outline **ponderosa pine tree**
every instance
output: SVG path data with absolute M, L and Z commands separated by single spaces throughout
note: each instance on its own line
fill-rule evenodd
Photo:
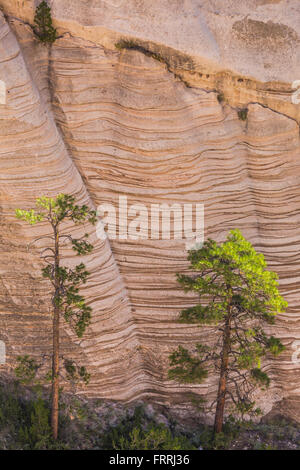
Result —
M 37 7 L 35 12 L 34 21 L 35 24 L 34 31 L 35 34 L 41 42 L 46 43 L 53 43 L 57 38 L 57 32 L 52 23 L 51 10 L 46 1 L 42 1 Z
M 91 252 L 94 246 L 87 242 L 88 233 L 79 239 L 74 238 L 69 234 L 63 233 L 63 222 L 70 221 L 77 225 L 88 223 L 96 224 L 96 212 L 90 209 L 85 205 L 80 206 L 76 204 L 74 196 L 60 194 L 55 198 L 43 197 L 36 199 L 36 209 L 26 210 L 16 210 L 16 217 L 27 222 L 32 225 L 42 222 L 49 224 L 52 234 L 46 236 L 38 237 L 35 241 L 44 239 L 50 242 L 48 246 L 41 251 L 41 259 L 47 264 L 42 270 L 42 276 L 52 283 L 53 327 L 52 373 L 51 378 L 52 385 L 51 412 L 51 423 L 53 438 L 57 440 L 58 432 L 59 395 L 60 349 L 60 336 L 59 332 L 61 316 L 71 326 L 78 337 L 82 337 L 83 333 L 90 322 L 92 309 L 86 303 L 84 298 L 79 292 L 80 285 L 85 284 L 89 273 L 82 262 L 72 269 L 61 265 L 61 247 L 68 241 L 77 255 L 84 255 Z M 78 376 L 84 381 L 88 381 L 88 375 L 84 367 L 77 367 L 69 360 L 64 362 L 68 378 Z M 33 373 L 32 361 L 28 356 L 18 358 L 19 365 L 17 370 L 20 376 L 28 376 L 28 371 Z
M 263 324 L 274 324 L 276 313 L 283 313 L 287 305 L 279 293 L 278 288 L 277 274 L 266 270 L 266 264 L 263 254 L 257 253 L 249 241 L 244 238 L 239 230 L 232 230 L 224 243 L 219 244 L 209 238 L 200 249 L 190 251 L 188 257 L 193 275 L 177 275 L 179 282 L 186 292 L 191 291 L 199 295 L 200 302 L 192 308 L 183 309 L 178 320 L 183 323 L 193 323 L 214 326 L 216 330 L 209 336 L 208 340 L 216 338 L 215 344 L 197 344 L 194 353 L 180 346 L 170 356 L 170 364 L 169 377 L 183 383 L 200 383 L 205 380 L 210 369 L 214 368 L 219 378 L 217 396 L 212 406 L 216 405 L 215 412 L 214 434 L 221 433 L 223 425 L 225 406 L 230 404 L 241 416 L 259 412 L 255 407 L 253 393 L 258 387 L 267 388 L 271 380 L 261 368 L 261 358 L 269 352 L 276 356 L 284 350 L 281 341 L 273 336 L 268 336 L 262 328 Z

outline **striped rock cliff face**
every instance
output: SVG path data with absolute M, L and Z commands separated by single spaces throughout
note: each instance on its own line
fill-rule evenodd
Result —
M 154 2 L 150 10 L 145 10 L 142 2 L 132 1 L 130 21 L 121 2 L 52 2 L 54 22 L 61 36 L 51 48 L 39 44 L 32 34 L 33 1 L 1 1 L 6 17 L 0 16 L 0 79 L 7 84 L 7 103 L 0 105 L 0 205 L 1 215 L 0 302 L 0 333 L 7 346 L 7 364 L 0 367 L 5 370 L 11 366 L 18 354 L 40 355 L 49 351 L 51 322 L 48 284 L 40 279 L 40 263 L 37 249 L 28 251 L 27 246 L 35 237 L 47 233 L 47 227 L 30 228 L 14 219 L 14 208 L 31 208 L 36 197 L 66 192 L 95 207 L 105 202 L 118 206 L 119 195 L 128 197 L 128 205 L 143 204 L 149 209 L 152 203 L 203 203 L 205 208 L 205 234 L 221 242 L 231 228 L 238 228 L 266 258 L 269 268 L 279 273 L 281 291 L 290 306 L 278 319 L 274 333 L 282 339 L 287 349 L 278 360 L 265 360 L 264 367 L 273 378 L 270 392 L 258 398 L 265 414 L 274 408 L 300 421 L 300 362 L 297 355 L 297 343 L 300 339 L 299 268 L 300 237 L 299 216 L 300 203 L 299 106 L 292 103 L 292 82 L 299 77 L 299 40 L 294 28 L 300 17 L 299 7 L 294 0 L 289 2 L 291 9 L 285 12 L 278 1 L 257 1 L 251 17 L 250 2 L 244 1 L 233 12 L 231 2 L 186 1 L 183 8 L 186 18 L 179 7 L 169 14 L 177 18 L 177 27 L 168 22 L 168 1 Z M 200 386 L 181 386 L 167 379 L 168 355 L 179 344 L 190 346 L 203 337 L 212 337 L 210 330 L 175 323 L 178 311 L 194 303 L 193 296 L 186 296 L 176 285 L 175 273 L 187 271 L 185 240 L 99 240 L 90 228 L 96 251 L 83 259 L 92 273 L 84 294 L 94 311 L 92 323 L 83 339 L 78 340 L 63 326 L 64 353 L 84 362 L 92 374 L 91 384 L 80 392 L 90 396 L 129 400 L 144 398 L 181 408 L 188 404 L 188 392 L 202 393 L 212 397 L 216 389 L 216 379 L 211 379 Z M 113 44 L 121 37 L 136 39 L 143 48 L 163 55 L 164 63 L 136 50 L 117 50 Z M 237 109 L 246 105 L 248 109 L 247 121 L 239 120 Z M 77 261 L 67 249 L 64 254 L 68 264 Z M 217 97 L 221 92 L 225 99 L 220 103 Z M 274 22 L 280 12 L 282 21 Z M 221 36 L 228 39 L 228 49 Z M 276 53 L 270 50 L 272 40 Z

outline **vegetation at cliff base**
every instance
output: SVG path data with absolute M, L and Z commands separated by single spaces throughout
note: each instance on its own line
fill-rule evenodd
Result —
M 225 100 L 225 96 L 223 92 L 221 92 L 217 94 L 217 99 L 220 104 L 224 102 Z

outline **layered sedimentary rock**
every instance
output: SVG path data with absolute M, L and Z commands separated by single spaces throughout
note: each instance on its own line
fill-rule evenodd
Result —
M 119 195 L 128 197 L 128 205 L 143 204 L 149 209 L 152 203 L 203 203 L 205 207 L 205 235 L 222 241 L 230 229 L 236 227 L 266 256 L 268 266 L 279 273 L 281 291 L 289 304 L 287 312 L 278 319 L 275 332 L 287 347 L 280 359 L 265 361 L 264 366 L 273 379 L 271 391 L 260 397 L 265 413 L 275 405 L 291 416 L 299 418 L 300 361 L 295 353 L 300 336 L 300 317 L 298 301 L 300 176 L 298 106 L 291 103 L 291 82 L 297 79 L 299 44 L 296 27 L 300 7 L 293 1 L 288 2 L 291 9 L 284 12 L 279 2 L 257 1 L 253 13 L 246 1 L 233 10 L 233 2 L 188 2 L 172 10 L 167 19 L 167 2 L 154 3 L 148 11 L 142 2 L 132 1 L 130 15 L 121 2 L 52 2 L 54 19 L 61 37 L 49 48 L 38 43 L 31 31 L 33 3 L 1 0 L 8 19 L 1 18 L 0 79 L 8 83 L 7 105 L 0 105 L 1 225 L 1 333 L 7 344 L 9 365 L 19 352 L 38 355 L 49 350 L 50 336 L 49 286 L 40 280 L 38 250 L 28 252 L 27 245 L 35 236 L 46 232 L 46 226 L 33 230 L 16 221 L 13 214 L 16 207 L 31 207 L 36 196 L 68 192 L 95 207 L 105 202 L 118 207 Z M 94 312 L 92 324 L 81 343 L 64 327 L 62 333 L 66 339 L 65 354 L 83 360 L 92 373 L 91 383 L 83 392 L 91 396 L 130 400 L 141 397 L 179 406 L 188 401 L 187 392 L 215 394 L 214 378 L 199 386 L 181 386 L 167 379 L 168 355 L 179 343 L 189 347 L 211 332 L 194 326 L 178 325 L 175 321 L 180 309 L 193 304 L 193 297 L 185 295 L 176 284 L 175 273 L 187 270 L 185 241 L 144 239 L 100 241 L 93 234 L 97 249 L 85 260 L 93 275 L 84 291 Z M 142 47 L 159 54 L 165 59 L 162 63 L 137 50 L 117 50 L 113 43 L 121 37 L 135 38 Z M 245 121 L 239 120 L 237 106 L 248 106 L 248 116 Z M 73 263 L 72 253 L 65 251 L 67 262 Z M 177 18 L 179 27 L 171 26 L 171 18 Z M 272 40 L 276 49 L 269 51 Z M 282 21 L 276 23 L 280 10 Z M 265 50 L 255 59 L 265 44 Z

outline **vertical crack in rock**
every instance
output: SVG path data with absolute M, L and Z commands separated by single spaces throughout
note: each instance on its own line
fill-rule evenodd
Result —
M 291 344 L 299 335 L 299 313 L 294 318 L 293 309 L 299 312 L 287 264 L 298 254 L 297 237 L 290 232 L 297 227 L 295 219 L 300 195 L 297 185 L 299 142 L 298 126 L 294 121 L 257 104 L 250 104 L 247 123 L 239 121 L 236 110 L 218 104 L 215 93 L 187 88 L 158 62 L 136 51 L 112 52 L 78 38 L 62 38 L 53 46 L 53 72 L 55 76 L 55 115 L 78 168 L 96 205 L 102 202 L 112 203 L 117 207 L 119 194 L 128 195 L 128 203 L 142 203 L 149 207 L 152 202 L 204 202 L 206 210 L 206 235 L 221 240 L 230 228 L 239 227 L 258 249 L 264 252 L 271 268 L 279 272 L 282 290 L 290 304 L 290 310 L 279 322 L 278 331 L 288 348 L 282 360 L 266 362 L 266 367 L 274 379 L 271 395 L 261 398 L 267 412 L 280 398 L 296 394 L 296 387 L 287 377 L 293 376 L 298 366 L 291 363 Z M 174 321 L 181 308 L 192 305 L 194 299 L 183 294 L 176 285 L 175 272 L 185 270 L 187 266 L 184 243 L 177 241 L 130 240 L 110 242 L 128 291 L 140 342 L 140 351 L 145 371 L 152 379 L 151 383 L 145 379 L 145 392 L 159 402 L 182 402 L 182 394 L 191 390 L 213 394 L 215 389 L 214 380 L 201 386 L 186 387 L 171 383 L 166 378 L 169 352 L 179 343 L 189 345 L 210 332 L 201 333 L 197 327 L 177 325 Z M 291 314 L 297 328 L 290 329 Z

